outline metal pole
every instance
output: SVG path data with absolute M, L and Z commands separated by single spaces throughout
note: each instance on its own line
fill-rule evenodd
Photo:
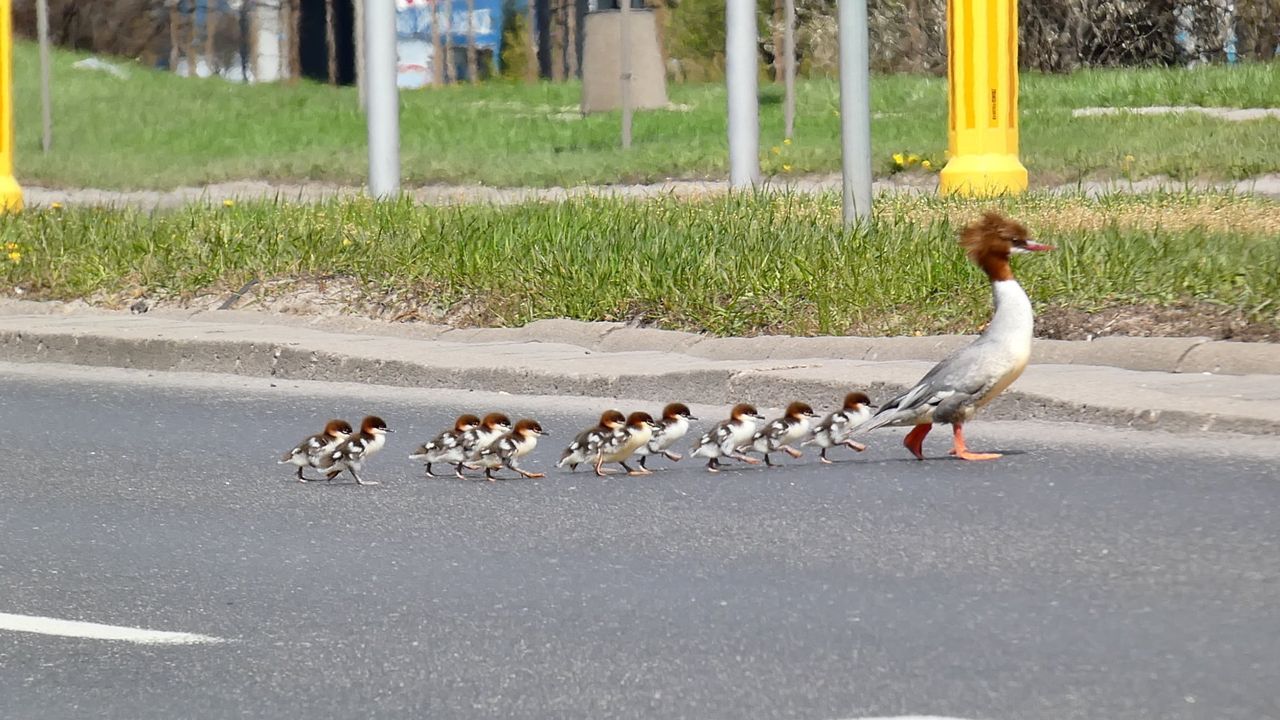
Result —
M 754 0 L 726 0 L 726 77 L 728 96 L 728 132 L 730 171 L 730 182 L 733 187 L 749 187 L 759 182 L 760 175 L 759 166 L 758 75 L 756 60 L 757 33 Z
M 632 87 L 631 48 L 631 0 L 620 0 L 620 97 L 622 117 L 621 122 L 621 140 L 623 149 L 630 149 L 632 138 L 632 125 L 633 117 L 631 91 Z
M 843 182 L 843 219 L 847 226 L 870 218 L 872 200 L 872 183 L 870 137 L 869 57 L 867 14 L 867 0 L 839 0 L 838 19 L 840 70 L 842 170 Z
M 365 3 L 366 21 L 366 66 L 368 73 L 368 110 L 367 114 L 369 169 L 369 190 L 372 197 L 386 199 L 398 194 L 400 178 L 397 67 L 396 4 L 391 0 L 373 0 Z
M 795 91 L 796 71 L 795 28 L 796 17 L 795 0 L 785 0 L 784 15 L 784 83 L 785 87 L 784 108 L 784 138 L 789 140 L 793 138 L 796 95 Z
M 47 0 L 37 0 L 37 29 L 39 41 L 40 74 L 41 86 L 42 116 L 42 151 L 46 153 L 50 152 L 52 143 L 51 79 L 49 23 Z

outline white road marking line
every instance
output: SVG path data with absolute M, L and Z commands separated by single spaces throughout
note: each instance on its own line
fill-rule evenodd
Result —
M 206 644 L 224 642 L 221 638 L 191 633 L 161 631 L 35 616 L 0 613 L 0 630 L 4 630 L 100 640 L 124 641 L 142 644 Z
M 923 716 L 913 715 L 911 716 L 879 717 L 855 718 L 848 720 L 966 720 L 962 718 L 958 718 L 938 716 Z

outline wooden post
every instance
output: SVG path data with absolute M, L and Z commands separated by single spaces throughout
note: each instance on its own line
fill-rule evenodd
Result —
M 325 0 L 325 37 L 327 68 L 328 81 L 330 85 L 337 85 L 336 33 L 333 0 Z
M 443 20 L 440 4 L 440 0 L 432 0 L 431 7 L 432 16 L 431 23 L 432 57 L 432 66 L 433 86 L 438 87 L 444 83 L 444 69 L 442 35 L 441 27 Z
M 363 110 L 367 107 L 367 82 L 365 60 L 365 30 L 364 5 L 367 0 L 354 0 L 353 10 L 354 14 L 353 44 L 355 56 L 355 68 L 359 107 Z
M 785 34 L 787 25 L 786 0 L 774 0 L 773 17 L 773 44 L 774 54 L 773 67 L 775 84 L 785 83 Z
M 444 49 L 443 76 L 443 80 L 445 84 L 449 84 L 455 81 L 452 62 L 453 46 L 453 0 L 445 0 L 445 8 L 446 20 L 443 27 L 445 45 Z
M 536 6 L 535 0 L 527 0 L 526 21 L 527 25 L 526 30 L 528 45 L 528 54 L 526 72 L 526 82 L 531 84 L 536 82 L 538 78 L 538 52 Z
M 171 44 L 170 55 L 170 70 L 175 73 L 181 56 L 180 21 L 179 4 L 180 0 L 173 0 L 170 4 L 169 20 L 170 40 Z
M 579 73 L 578 36 L 577 15 L 578 8 L 576 0 L 568 0 L 566 22 L 567 76 L 572 79 L 578 77 Z
M 192 0 L 192 4 L 190 16 L 190 25 L 189 32 L 184 34 L 187 40 L 187 48 L 185 54 L 188 63 L 189 77 L 197 77 L 197 71 L 198 24 L 196 21 L 196 1 Z
M 247 69 L 245 79 L 246 83 L 250 82 L 250 74 L 255 82 L 259 81 L 260 69 L 258 40 L 259 22 L 257 6 L 258 0 L 249 0 L 243 7 L 247 15 L 248 38 L 245 44 L 248 56 Z
M 302 11 L 301 0 L 290 0 L 292 25 L 290 29 L 291 51 L 291 79 L 298 80 L 302 77 L 301 62 L 301 27 Z
M 290 79 L 292 46 L 292 31 L 291 0 L 277 0 L 277 38 L 283 38 L 284 42 L 279 42 L 276 55 L 277 61 L 277 80 L 283 80 Z
M 466 50 L 468 79 L 473 84 L 478 83 L 478 63 L 475 27 L 475 0 L 466 0 L 467 22 L 467 46 Z
M 564 42 L 562 20 L 563 4 L 562 0 L 553 0 L 550 10 L 551 18 L 551 79 L 555 82 L 560 82 L 564 80 L 564 65 L 563 60 Z
M 217 14 L 215 16 L 216 0 L 206 0 L 205 13 L 205 60 L 211 77 L 218 73 L 215 69 L 216 39 L 215 35 L 217 26 Z

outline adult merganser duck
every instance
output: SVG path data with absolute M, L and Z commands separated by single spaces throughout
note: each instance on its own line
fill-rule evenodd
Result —
M 278 464 L 293 464 L 297 467 L 296 476 L 300 482 L 308 482 L 316 480 L 304 476 L 303 469 L 309 467 L 318 468 L 320 460 L 340 443 L 346 440 L 354 431 L 348 422 L 338 419 L 332 419 L 325 426 L 322 432 L 306 438 L 280 460 Z
M 326 480 L 331 480 L 344 470 L 349 471 L 359 485 L 378 485 L 377 481 L 364 481 L 358 473 L 363 463 L 380 450 L 385 443 L 386 434 L 393 432 L 379 416 L 367 416 L 362 421 L 360 431 L 335 447 L 332 451 L 322 458 L 319 467 L 326 472 Z
M 707 469 L 712 472 L 719 472 L 720 457 L 728 457 L 741 460 L 750 464 L 758 464 L 760 461 L 738 452 L 741 446 L 751 441 L 757 429 L 757 421 L 765 420 L 751 404 L 739 403 L 732 408 L 729 419 L 718 424 L 700 437 L 698 442 L 691 450 L 691 457 L 708 457 Z
M 512 425 L 508 416 L 502 413 L 494 412 L 484 416 L 479 425 L 463 433 L 460 440 L 463 453 L 463 460 L 455 464 L 455 473 L 458 477 L 462 477 L 462 469 L 464 465 L 475 462 L 483 451 L 512 429 Z
M 503 465 L 526 478 L 543 478 L 546 474 L 527 472 L 520 468 L 517 461 L 534 450 L 539 436 L 549 435 L 536 420 L 522 419 L 516 423 L 514 429 L 483 450 L 476 461 L 476 465 L 485 468 L 485 477 L 490 481 L 497 480 L 491 473 Z
M 1014 278 L 1009 261 L 1012 253 L 1048 251 L 1054 247 L 1033 241 L 1024 225 L 990 210 L 962 230 L 960 242 L 973 262 L 983 269 L 991 283 L 994 300 L 994 314 L 988 326 L 973 343 L 950 354 L 926 374 L 913 388 L 884 404 L 876 414 L 854 430 L 859 433 L 890 425 L 914 425 L 904 440 L 904 446 L 919 459 L 923 459 L 923 441 L 935 422 L 952 424 L 954 434 L 952 455 L 965 460 L 988 460 L 1000 457 L 999 453 L 975 453 L 968 450 L 963 435 L 963 424 L 1019 377 L 1029 361 L 1034 325 L 1032 306 L 1026 293 Z
M 614 432 L 610 438 L 602 445 L 596 458 L 594 469 L 597 475 L 602 477 L 614 472 L 603 468 L 604 463 L 619 463 L 631 476 L 650 474 L 649 470 L 633 470 L 626 462 L 635 451 L 649 442 L 657 425 L 647 412 L 633 412 L 628 416 L 626 426 Z
M 673 461 L 681 460 L 683 456 L 670 450 L 673 445 L 687 434 L 690 420 L 698 420 L 684 403 L 670 403 L 663 408 L 662 417 L 649 442 L 636 451 L 639 456 L 638 465 L 647 471 L 646 462 L 648 456 L 660 454 Z
M 603 412 L 597 425 L 579 433 L 564 451 L 556 466 L 557 468 L 568 465 L 573 472 L 579 464 L 592 460 L 598 456 L 601 446 L 617 431 L 626 426 L 626 418 L 619 410 L 611 409 Z
M 846 395 L 841 409 L 827 415 L 812 428 L 813 436 L 801 443 L 802 446 L 813 445 L 821 447 L 819 460 L 825 464 L 833 463 L 826 455 L 827 450 L 838 445 L 844 445 L 858 452 L 864 451 L 866 446 L 853 440 L 849 437 L 851 430 L 871 417 L 871 412 L 874 407 L 866 394 L 861 392 L 851 392 Z
M 429 442 L 422 445 L 409 456 L 412 459 L 419 459 L 425 461 L 425 469 L 427 477 L 436 477 L 432 471 L 432 463 L 458 464 L 465 459 L 462 438 L 465 433 L 479 426 L 481 422 L 480 418 L 472 414 L 463 414 L 457 418 L 452 428 L 441 433 Z M 456 473 L 459 478 L 463 477 L 460 473 Z
M 811 422 L 818 417 L 807 403 L 799 402 L 792 402 L 787 407 L 783 416 L 772 421 L 756 432 L 749 443 L 740 448 L 744 451 L 749 449 L 762 453 L 766 466 L 773 466 L 769 456 L 771 452 L 782 450 L 796 459 L 803 453 L 789 444 L 807 437 L 810 431 Z

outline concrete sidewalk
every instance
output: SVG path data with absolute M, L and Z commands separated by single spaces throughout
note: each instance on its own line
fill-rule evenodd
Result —
M 880 401 L 914 383 L 941 355 L 970 339 L 964 336 L 905 338 L 711 338 L 694 334 L 633 328 L 619 324 L 548 320 L 513 329 L 454 329 L 440 326 L 394 325 L 350 318 L 317 318 L 234 311 L 122 313 L 55 303 L 0 302 L 0 360 L 106 366 L 165 371 L 194 371 L 419 387 L 468 388 L 524 394 L 565 394 L 724 404 L 742 400 L 773 408 L 799 398 L 826 409 L 849 389 L 863 389 Z M 1212 341 L 1201 338 L 1105 338 L 1090 342 L 1037 341 L 1032 364 L 1017 383 L 982 413 L 984 418 L 1071 421 L 1178 432 L 1211 431 L 1280 436 L 1280 346 Z

